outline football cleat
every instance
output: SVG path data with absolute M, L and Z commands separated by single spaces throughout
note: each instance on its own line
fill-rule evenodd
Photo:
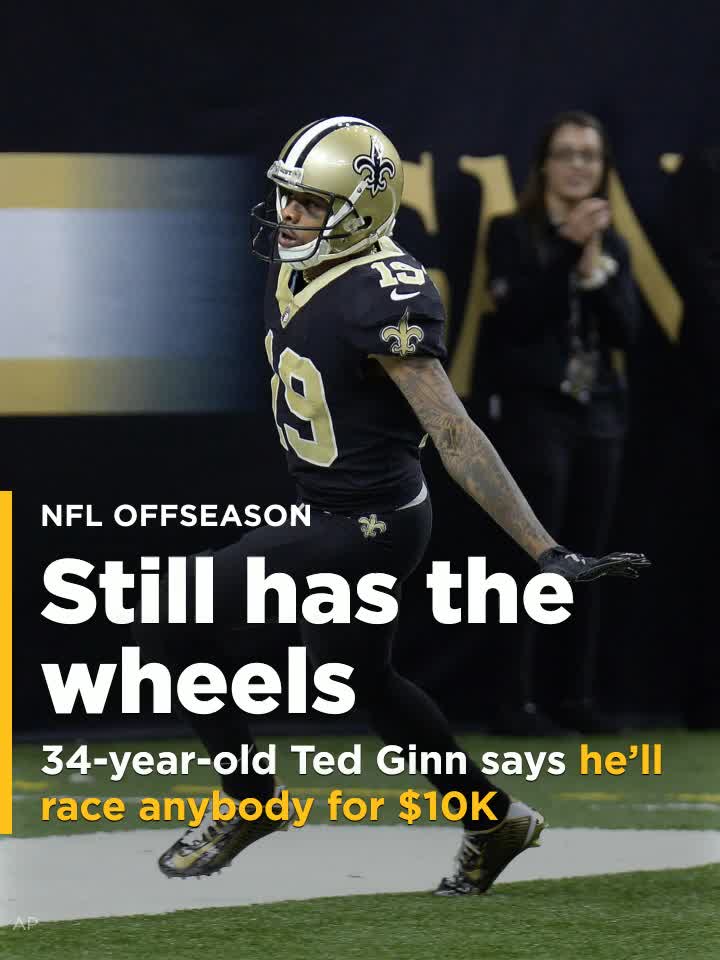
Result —
M 443 879 L 435 891 L 436 895 L 446 896 L 477 895 L 485 893 L 513 859 L 526 849 L 540 845 L 539 838 L 545 824 L 543 815 L 520 801 L 512 801 L 507 816 L 500 825 L 491 831 L 483 832 L 465 831 L 456 860 L 457 867 L 454 875 Z
M 254 821 L 243 820 L 239 815 L 227 821 L 213 820 L 209 814 L 198 827 L 186 830 L 182 837 L 159 857 L 158 866 L 166 877 L 191 877 L 210 876 L 230 864 L 237 855 L 253 843 L 275 832 L 288 829 L 290 820 L 273 821 L 264 814 Z M 278 787 L 275 796 L 284 788 Z

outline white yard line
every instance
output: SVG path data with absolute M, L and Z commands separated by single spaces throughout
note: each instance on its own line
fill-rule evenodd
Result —
M 182 909 L 225 906 L 357 894 L 422 891 L 432 889 L 450 869 L 460 832 L 444 827 L 358 826 L 309 826 L 267 838 L 245 851 L 231 867 L 210 879 L 168 880 L 157 871 L 156 855 L 177 838 L 178 830 L 129 831 L 28 839 L 7 838 L 0 841 L 0 925 L 14 924 L 18 917 L 35 916 L 40 922 L 95 917 L 164 913 Z M 720 831 L 553 829 L 545 832 L 542 846 L 520 856 L 500 878 L 502 882 L 687 867 L 720 861 Z

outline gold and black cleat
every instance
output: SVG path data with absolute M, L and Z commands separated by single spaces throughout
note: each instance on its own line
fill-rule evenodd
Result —
M 211 876 L 230 864 L 237 855 L 253 843 L 275 832 L 289 829 L 289 820 L 272 820 L 264 814 L 252 822 L 237 816 L 227 821 L 214 820 L 208 817 L 196 828 L 186 830 L 182 837 L 160 856 L 158 863 L 159 868 L 166 877 L 190 877 Z
M 453 876 L 444 878 L 434 892 L 441 896 L 479 895 L 485 893 L 514 858 L 528 848 L 540 846 L 539 836 L 546 825 L 542 814 L 521 802 L 513 801 L 503 822 L 497 827 L 489 831 L 464 833 L 459 852 L 456 859 L 457 868 Z

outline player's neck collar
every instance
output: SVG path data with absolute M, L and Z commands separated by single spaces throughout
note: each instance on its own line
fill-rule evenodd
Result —
M 276 299 L 280 313 L 283 318 L 283 326 L 287 326 L 296 312 L 308 303 L 315 294 L 356 267 L 371 263 L 378 260 L 401 256 L 404 252 L 388 237 L 383 237 L 378 242 L 378 248 L 372 252 L 343 262 L 319 275 L 305 285 L 298 288 L 298 281 L 293 279 L 291 274 L 296 272 L 287 264 L 281 265 L 278 276 L 276 291 Z

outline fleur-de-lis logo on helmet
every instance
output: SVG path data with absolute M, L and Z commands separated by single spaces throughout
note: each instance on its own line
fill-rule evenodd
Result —
M 416 325 L 409 325 L 409 308 L 406 309 L 397 326 L 390 325 L 385 327 L 381 332 L 381 338 L 386 342 L 396 341 L 391 347 L 391 352 L 403 357 L 416 352 L 416 345 L 425 338 L 422 328 Z
M 362 516 L 358 520 L 362 533 L 365 538 L 375 537 L 379 533 L 384 533 L 388 527 L 385 522 L 377 519 L 377 515 L 373 513 L 368 517 Z
M 365 173 L 365 178 L 368 182 L 369 188 L 373 197 L 379 192 L 386 190 L 388 185 L 386 175 L 393 179 L 396 175 L 396 168 L 394 162 L 388 158 L 384 157 L 384 150 L 382 141 L 374 134 L 371 138 L 371 148 L 370 155 L 359 155 L 354 158 L 353 165 L 354 171 L 359 174 Z

